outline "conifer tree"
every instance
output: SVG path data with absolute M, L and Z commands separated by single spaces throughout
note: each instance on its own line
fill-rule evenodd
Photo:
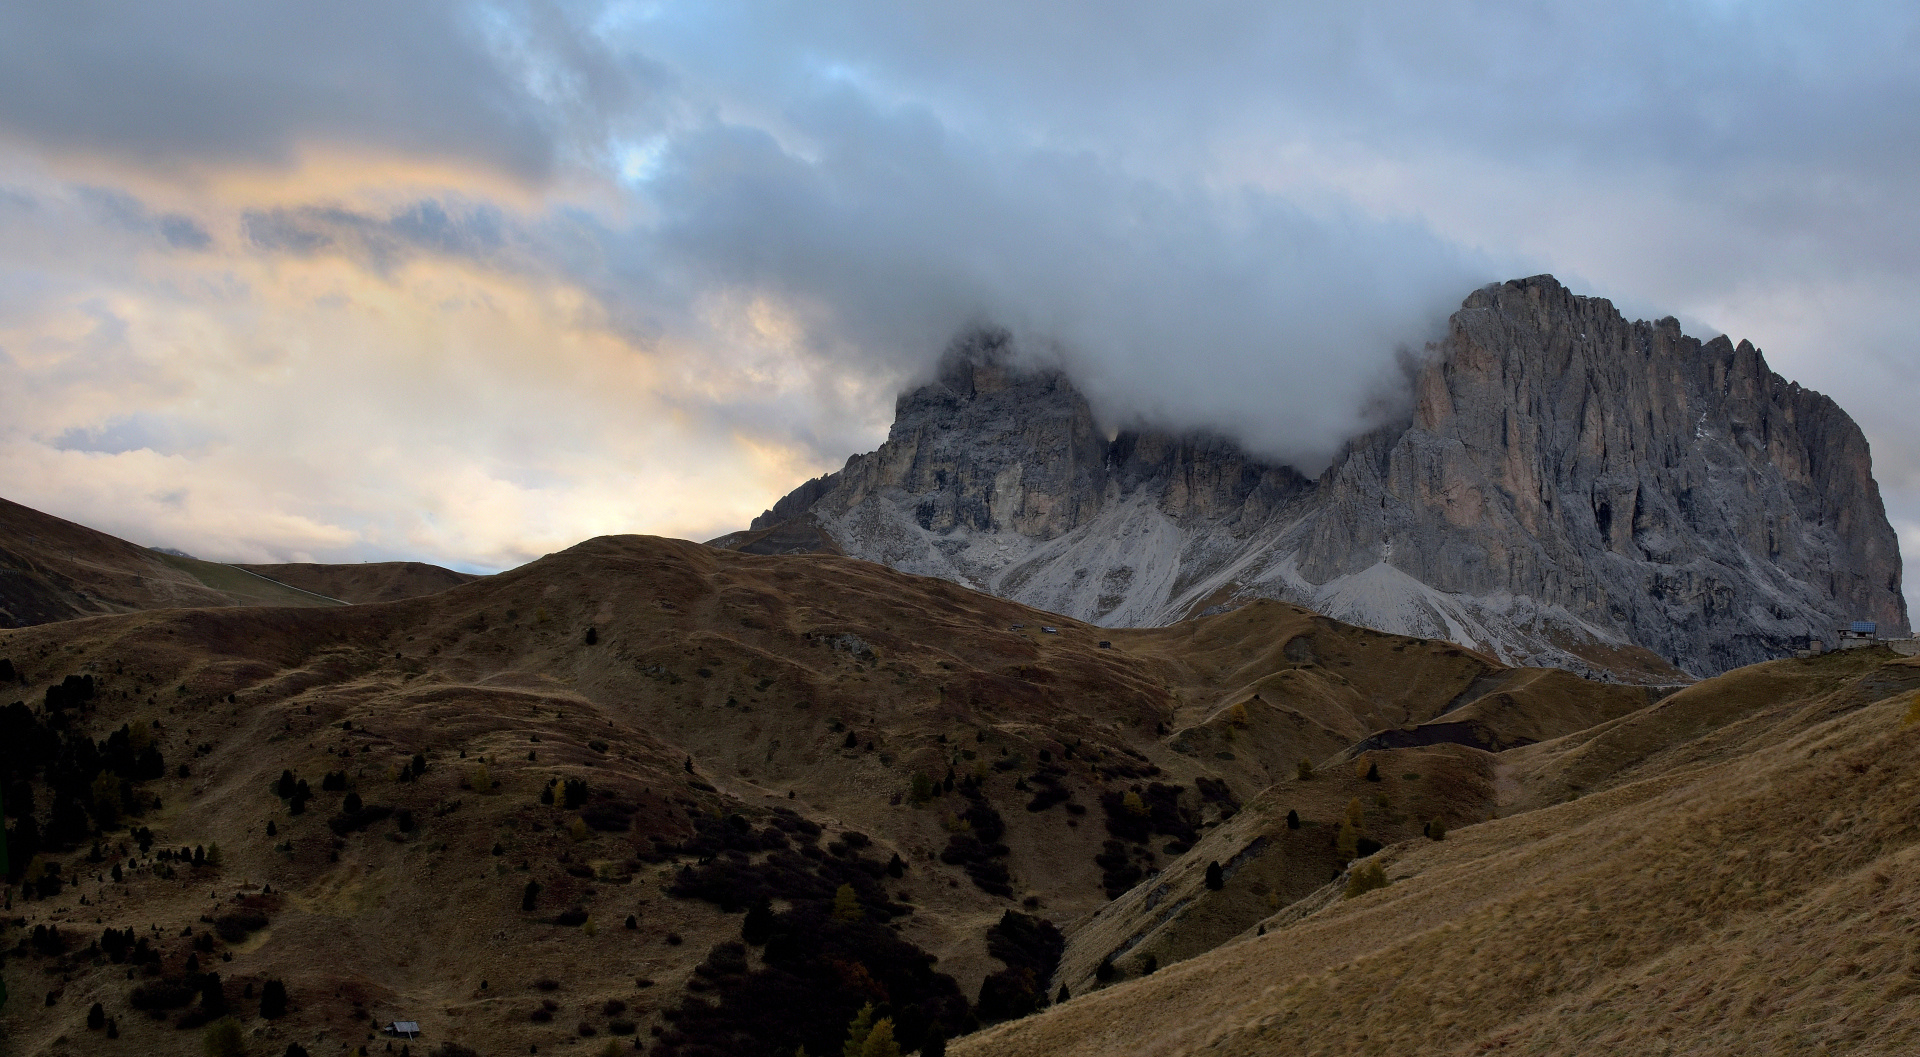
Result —
M 857 922 L 863 919 L 864 912 L 858 900 L 857 891 L 849 884 L 842 884 L 836 891 L 834 902 L 833 917 L 837 920 L 845 922 Z
M 774 925 L 774 915 L 770 902 L 766 897 L 762 897 L 749 908 L 742 923 L 742 939 L 750 945 L 757 946 L 765 944 L 772 934 Z
M 203 1052 L 209 1057 L 243 1057 L 246 1052 L 245 1034 L 239 1024 L 230 1017 L 223 1017 L 209 1026 L 203 1036 Z
M 1297 830 L 1301 828 L 1301 821 L 1297 810 L 1290 809 L 1287 815 L 1286 823 L 1289 830 Z
M 208 973 L 202 979 L 201 1010 L 211 1016 L 224 1016 L 228 1009 L 223 983 L 217 973 Z
M 276 978 L 267 980 L 262 987 L 260 1002 L 260 1015 L 267 1020 L 276 1019 L 287 1014 L 287 994 L 284 982 Z
M 865 1057 L 864 1050 L 867 1040 L 873 1029 L 873 1020 L 874 1008 L 870 1001 L 862 1007 L 849 1024 L 848 1035 L 843 1047 L 843 1057 Z
M 881 1018 L 873 1027 L 864 1041 L 861 1051 L 861 1057 L 901 1057 L 901 1051 L 894 1037 L 893 1022 L 891 1018 Z
M 1343 820 L 1340 826 L 1336 841 L 1336 850 L 1342 861 L 1350 861 L 1357 856 L 1359 833 L 1350 820 Z
M 1224 883 L 1224 875 L 1222 867 L 1218 860 L 1209 861 L 1205 874 L 1205 885 L 1208 890 L 1217 891 L 1222 890 Z
M 1354 898 L 1367 892 L 1386 887 L 1388 883 L 1383 867 L 1376 862 L 1371 862 L 1355 869 L 1350 876 L 1348 884 L 1344 893 L 1344 898 Z

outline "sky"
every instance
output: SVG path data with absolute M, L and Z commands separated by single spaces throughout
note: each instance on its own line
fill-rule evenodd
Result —
M 1753 340 L 1780 374 L 1832 396 L 1861 423 L 1906 553 L 1920 555 L 1920 346 L 1920 10 L 1911 4 L 1623 3 L 923 2 L 337 2 L 321 5 L 31 0 L 0 4 L 0 495 L 141 543 L 244 562 L 418 559 L 481 572 L 509 567 L 600 533 L 641 531 L 701 540 L 741 526 L 795 485 L 884 440 L 894 400 L 964 327 L 992 322 L 1072 371 L 1108 423 L 1217 428 L 1313 472 L 1392 394 L 1400 352 L 1420 349 L 1480 284 L 1546 272 L 1637 317 L 1678 316 L 1690 334 Z

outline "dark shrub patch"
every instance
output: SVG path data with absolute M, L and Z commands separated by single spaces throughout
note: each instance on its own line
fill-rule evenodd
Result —
M 346 811 L 329 819 L 328 826 L 337 837 L 363 831 L 375 824 L 392 816 L 394 808 L 383 805 L 364 805 L 350 811 Z M 349 794 L 348 803 L 357 802 L 357 794 Z
M 1010 874 L 1005 864 L 997 860 L 984 860 L 967 864 L 966 871 L 970 879 L 978 888 L 991 894 L 1005 898 L 1012 898 L 1013 892 L 1010 883 Z
M 1196 778 L 1196 786 L 1203 802 L 1218 803 L 1238 808 L 1239 803 L 1224 780 L 1202 776 Z
M 68 947 L 68 941 L 59 931 L 58 926 L 36 925 L 31 935 L 31 945 L 34 951 L 44 957 L 54 957 L 65 952 Z
M 1183 787 L 1150 782 L 1145 788 L 1126 792 L 1107 791 L 1101 794 L 1100 802 L 1106 817 L 1106 827 L 1110 835 L 1123 841 L 1143 844 L 1156 832 L 1190 845 L 1198 840 L 1197 825 L 1199 821 L 1197 813 L 1181 807 L 1179 800 Z M 1128 804 L 1129 796 L 1138 798 L 1137 806 Z
M 945 864 L 964 866 L 971 881 L 982 890 L 998 896 L 1008 897 L 1012 894 L 1006 867 L 995 860 L 1006 857 L 1010 849 L 1000 841 L 1005 831 L 1004 819 L 986 800 L 977 783 L 969 780 L 959 787 L 969 803 L 958 817 L 969 825 L 970 832 L 953 833 L 940 857 Z
M 1109 898 L 1116 898 L 1137 883 L 1144 875 L 1142 868 L 1134 862 L 1126 845 L 1119 840 L 1106 840 L 1103 845 L 1103 851 L 1094 857 L 1095 864 L 1101 868 L 1103 888 Z
M 288 1006 L 288 996 L 283 982 L 278 979 L 269 979 L 263 984 L 260 1001 L 260 1016 L 266 1019 L 276 1019 L 286 1014 Z
M 243 942 L 251 933 L 266 928 L 269 923 L 267 916 L 259 911 L 244 909 L 223 915 L 215 921 L 215 930 L 223 941 L 232 944 Z
M 129 1003 L 133 1008 L 143 1010 L 163 1010 L 181 1007 L 190 1004 L 201 991 L 196 984 L 183 979 L 166 979 L 162 978 L 138 986 L 129 994 Z
M 966 1004 L 952 978 L 932 970 L 932 957 L 872 920 L 845 922 L 832 917 L 830 900 L 805 900 L 775 917 L 774 933 L 765 948 L 764 968 L 752 969 L 743 943 L 717 945 L 695 973 L 704 993 L 685 996 L 678 1007 L 664 1012 L 669 1025 L 653 1052 L 661 1057 L 715 1057 L 722 1054 L 744 1057 L 774 1057 L 804 1044 L 810 1053 L 834 1053 L 844 1041 L 847 1023 L 866 1002 L 888 1002 L 902 1050 L 917 1048 L 934 1026 L 949 1035 L 966 1020 Z
M 610 801 L 591 804 L 581 811 L 580 816 L 591 829 L 603 832 L 628 832 L 631 827 L 631 818 L 635 808 L 631 805 Z
M 1024 1016 L 1047 1006 L 1046 986 L 1057 967 L 1065 945 L 1064 938 L 1051 922 L 1008 910 L 988 933 L 988 952 L 1008 967 L 990 975 L 983 981 L 975 1014 L 982 1023 L 992 1023 Z
M 966 1005 L 951 977 L 933 972 L 931 956 L 899 938 L 884 923 L 909 911 L 891 900 L 881 884 L 887 867 L 858 853 L 872 843 L 860 834 L 842 834 L 837 855 L 828 855 L 810 843 L 819 837 L 819 828 L 793 815 L 774 813 L 773 828 L 808 843 L 798 852 L 779 847 L 758 864 L 748 859 L 743 841 L 760 839 L 741 819 L 696 819 L 697 835 L 686 843 L 713 849 L 716 857 L 681 871 L 669 894 L 711 902 L 729 911 L 748 910 L 742 938 L 763 946 L 760 969 L 752 968 L 744 942 L 716 945 L 694 975 L 679 1006 L 662 1013 L 669 1025 L 654 1052 L 671 1057 L 707 1057 L 720 1054 L 770 1057 L 804 1043 L 811 1052 L 836 1053 L 852 1015 L 867 1001 L 889 1003 L 902 1047 L 911 1049 L 934 1023 L 950 1034 L 966 1016 Z M 843 885 L 851 888 L 863 912 L 853 921 L 833 916 L 835 895 Z M 772 913 L 771 899 L 788 901 L 788 911 Z
M 1065 801 L 1071 798 L 1072 792 L 1060 785 L 1038 787 L 1033 798 L 1024 806 L 1028 812 L 1040 812 Z

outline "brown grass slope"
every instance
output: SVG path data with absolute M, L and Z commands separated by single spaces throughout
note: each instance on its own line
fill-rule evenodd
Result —
M 227 566 L 157 552 L 0 498 L 0 627 L 20 627 L 90 615 L 164 608 L 237 605 L 317 606 L 337 603 L 271 582 Z
M 1386 845 L 1420 837 L 1426 823 L 1436 819 L 1453 828 L 1481 821 L 1495 808 L 1495 756 L 1457 744 L 1367 753 L 1355 766 L 1325 769 L 1310 780 L 1281 782 L 1260 794 L 1157 876 L 1139 884 L 1076 925 L 1054 982 L 1079 995 L 1097 988 L 1100 962 L 1110 960 L 1121 977 L 1141 975 L 1149 962 L 1161 967 L 1202 955 L 1325 888 L 1348 864 L 1336 851 L 1336 831 L 1352 800 L 1362 802 L 1361 833 Z M 1222 863 L 1224 883 L 1218 891 L 1208 889 L 1204 880 L 1210 862 Z M 1370 765 L 1379 767 L 1381 779 L 1372 783 L 1360 777 Z M 1298 830 L 1286 824 L 1290 810 L 1303 820 Z
M 1266 932 L 955 1044 L 957 1055 L 1208 1054 L 1915 1053 L 1920 1036 L 1920 726 L 1902 725 L 1920 682 L 1920 666 L 1880 650 L 1814 660 L 1773 662 L 1707 681 L 1630 716 L 1520 754 L 1537 781 L 1556 752 L 1602 791 L 1456 831 L 1443 842 L 1412 841 L 1380 852 L 1391 887 L 1345 901 L 1332 889 L 1266 921 Z M 1540 800 L 1538 788 L 1512 784 L 1515 801 Z
M 401 602 L 318 609 L 199 609 L 97 617 L 0 632 L 0 653 L 21 670 L 24 699 L 71 673 L 94 673 L 101 691 L 80 722 L 98 738 L 125 722 L 157 720 L 170 776 L 151 785 L 165 806 L 144 819 L 164 848 L 219 842 L 226 863 L 165 878 L 111 833 L 98 864 L 78 852 L 55 856 L 72 872 L 98 879 L 116 862 L 133 869 L 124 885 L 90 880 L 50 900 L 15 905 L 27 926 L 57 921 L 86 935 L 108 925 L 158 926 L 172 967 L 187 957 L 186 927 L 271 883 L 273 925 L 218 966 L 232 983 L 284 977 L 297 1007 L 288 1021 L 246 1021 L 278 1050 L 292 1039 L 333 1048 L 361 1037 L 369 1017 L 418 1018 L 432 1035 L 518 1051 L 563 1044 L 609 997 L 629 1003 L 642 1031 L 659 1024 L 710 944 L 738 934 L 739 918 L 664 891 L 680 861 L 647 862 L 650 838 L 685 836 L 695 816 L 795 809 L 835 834 L 856 829 L 912 865 L 892 894 L 915 907 L 901 935 L 937 955 L 971 997 L 989 970 L 984 930 L 1021 901 L 1065 926 L 1107 903 L 1093 858 L 1107 840 L 1099 801 L 1156 781 L 1185 786 L 1181 804 L 1204 833 L 1231 824 L 1231 803 L 1200 803 L 1195 781 L 1214 776 L 1245 801 L 1300 758 L 1332 755 L 1376 724 L 1435 717 L 1499 668 L 1456 647 L 1374 634 L 1276 603 L 1153 631 L 1112 633 L 948 584 L 834 556 L 757 556 L 644 537 L 600 538 L 510 572 Z M 93 1052 L 81 1018 L 95 1000 L 120 1020 L 130 1052 L 190 1052 L 195 1039 L 129 1009 L 124 973 L 71 958 L 8 961 L 13 994 L 57 999 L 10 1003 L 4 1026 L 18 1053 Z M 915 771 L 935 777 L 973 774 L 1005 821 L 1012 898 L 991 895 L 938 858 L 960 798 L 951 792 L 918 809 L 899 800 Z M 268 790 L 283 768 L 311 781 L 342 768 L 367 802 L 411 809 L 419 825 L 334 837 L 325 826 L 341 794 L 322 794 L 298 817 Z M 631 831 L 569 835 L 574 814 L 538 803 L 542 786 L 574 778 L 635 811 Z M 1395 772 L 1396 813 L 1480 809 L 1485 780 L 1422 785 Z M 1246 927 L 1244 910 L 1155 940 L 1186 956 Z M 1049 758 L 1081 816 L 1060 805 L 1029 812 L 1026 776 Z M 1348 791 L 1330 779 L 1301 804 L 1318 822 L 1337 818 Z M 593 915 L 596 935 L 548 921 L 572 904 Z M 526 880 L 546 886 L 535 915 L 519 911 Z M 419 782 L 393 780 L 416 752 L 430 762 Z M 563 1007 L 551 1024 L 528 1016 L 543 997 Z M 471 787 L 482 759 L 498 792 Z M 563 984 L 552 996 L 528 990 L 547 976 Z M 1233 713 L 1253 693 L 1266 704 Z M 1310 891 L 1304 874 L 1283 890 Z
M 464 573 L 425 563 L 404 561 L 342 564 L 289 563 L 285 564 L 238 564 L 234 567 L 300 590 L 355 604 L 396 601 L 446 590 L 479 578 L 475 575 Z

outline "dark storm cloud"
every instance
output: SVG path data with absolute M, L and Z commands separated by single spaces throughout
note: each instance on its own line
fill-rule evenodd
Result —
M 0 6 L 0 129 L 38 145 L 158 166 L 202 167 L 228 163 L 285 164 L 301 146 L 338 145 L 472 161 L 528 179 L 547 175 L 574 135 L 593 136 L 635 103 L 638 68 L 617 62 L 543 5 L 478 5 L 432 0 L 401 3 L 367 0 L 290 4 L 227 0 L 158 4 L 129 0 L 64 0 Z

